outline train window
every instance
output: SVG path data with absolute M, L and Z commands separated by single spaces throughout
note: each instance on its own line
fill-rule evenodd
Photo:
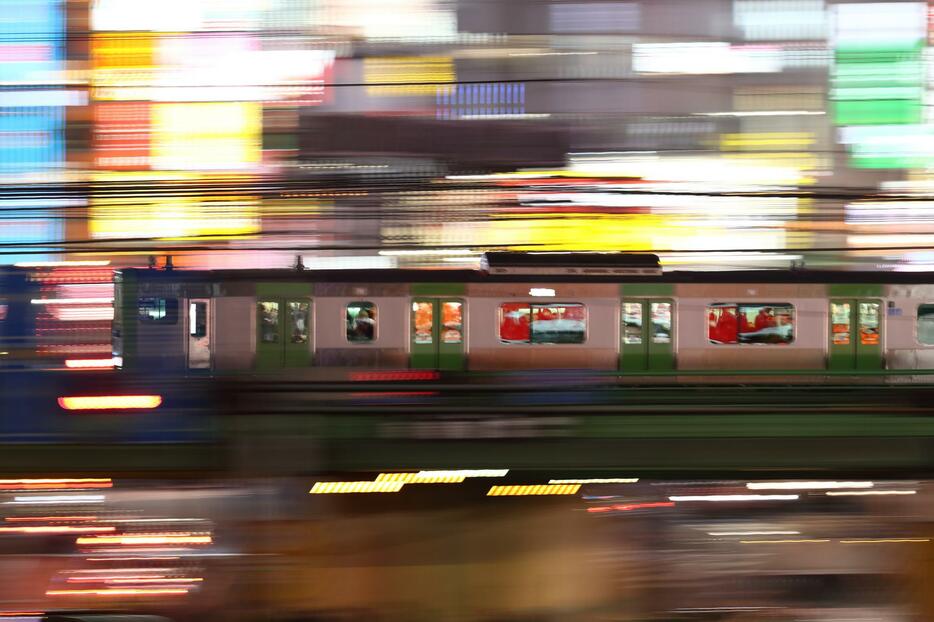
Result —
M 850 303 L 841 303 L 831 302 L 831 309 L 832 339 L 834 345 L 848 345 L 850 342 L 851 318 L 851 308 Z
M 261 301 L 259 304 L 259 309 L 261 325 L 261 341 L 265 343 L 275 343 L 279 341 L 279 303 L 276 301 Z
M 433 303 L 429 302 L 412 302 L 414 317 L 415 344 L 431 344 L 433 339 Z
M 203 338 L 207 335 L 207 302 L 191 302 L 189 306 L 189 332 L 191 336 L 198 339 Z
M 880 303 L 876 302 L 859 302 L 859 323 L 860 345 L 879 345 L 880 341 L 880 333 L 879 329 L 880 321 Z
M 291 332 L 290 341 L 295 344 L 308 343 L 309 317 L 310 304 L 308 302 L 292 301 L 287 303 L 288 310 L 291 321 Z
M 628 345 L 641 344 L 642 340 L 642 314 L 643 304 L 640 302 L 623 302 L 623 343 Z
M 917 315 L 917 329 L 918 341 L 924 345 L 934 345 L 934 304 L 922 304 L 918 306 Z
M 346 307 L 346 336 L 348 341 L 356 343 L 366 343 L 374 341 L 376 337 L 377 321 L 377 310 L 375 304 L 368 302 L 351 302 Z
M 773 345 L 787 345 L 794 341 L 794 307 L 788 303 L 716 303 L 707 307 L 708 327 L 708 339 L 710 343 L 719 344 L 756 345 L 766 344 Z
M 462 303 L 450 301 L 442 303 L 442 331 L 441 338 L 443 343 L 450 344 L 459 344 L 463 342 L 463 318 Z
M 652 343 L 660 344 L 663 343 L 671 343 L 672 327 L 671 302 L 653 302 L 650 304 L 651 310 Z
M 577 303 L 543 304 L 517 303 L 505 303 L 500 306 L 500 340 L 504 343 L 563 344 L 584 343 L 586 334 L 586 314 L 584 305 Z
M 176 324 L 178 316 L 178 300 L 175 298 L 142 297 L 138 299 L 138 315 L 139 321 L 145 323 L 168 324 Z

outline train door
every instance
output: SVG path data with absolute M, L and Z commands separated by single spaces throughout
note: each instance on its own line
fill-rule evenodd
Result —
M 667 298 L 624 298 L 622 302 L 620 364 L 621 370 L 627 372 L 662 371 L 673 370 L 675 366 L 674 355 L 674 330 L 673 301 Z
M 309 366 L 311 361 L 309 341 L 311 332 L 311 302 L 307 299 L 301 299 L 270 297 L 263 297 L 257 301 L 257 322 L 256 369 L 269 370 Z
M 830 304 L 830 321 L 829 370 L 877 370 L 883 368 L 883 358 L 882 339 L 883 335 L 882 306 L 881 300 L 854 298 L 849 299 L 831 299 Z
M 464 340 L 464 324 L 463 320 L 464 304 L 462 299 L 433 297 L 412 299 L 411 312 L 411 345 L 410 366 L 416 369 L 461 370 L 465 369 Z
M 212 365 L 210 318 L 211 299 L 189 299 L 188 303 L 187 334 L 187 364 L 189 369 L 210 369 Z

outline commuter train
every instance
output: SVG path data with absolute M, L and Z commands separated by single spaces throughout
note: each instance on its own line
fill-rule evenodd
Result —
M 207 372 L 296 370 L 423 369 L 445 371 L 490 371 L 548 369 L 606 370 L 635 375 L 666 375 L 741 372 L 854 372 L 858 375 L 887 370 L 926 370 L 934 367 L 934 282 L 929 274 L 787 270 L 710 272 L 662 271 L 655 255 L 489 253 L 480 270 L 273 270 L 199 271 L 127 268 L 116 273 L 112 355 L 124 369 Z

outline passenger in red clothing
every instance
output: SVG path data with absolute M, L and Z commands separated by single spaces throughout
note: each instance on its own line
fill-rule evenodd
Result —
M 500 338 L 506 341 L 516 342 L 527 341 L 530 336 L 530 326 L 528 313 L 523 313 L 520 307 L 519 308 L 504 309 L 505 312 L 502 319 L 500 329 Z
M 733 308 L 724 308 L 721 312 L 716 329 L 718 336 L 717 340 L 723 343 L 737 343 L 737 337 L 738 323 Z
M 768 328 L 776 327 L 776 319 L 773 314 L 773 311 L 771 307 L 764 307 L 759 312 L 755 321 L 755 331 L 759 331 Z

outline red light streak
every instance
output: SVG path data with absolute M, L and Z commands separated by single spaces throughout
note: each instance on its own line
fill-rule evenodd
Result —
M 675 502 L 655 502 L 653 503 L 638 503 L 596 507 L 588 508 L 586 512 L 593 513 L 602 513 L 614 511 L 629 511 L 639 509 L 666 507 L 675 507 Z
M 397 371 L 395 372 L 357 372 L 349 374 L 351 381 L 358 381 L 362 382 L 373 381 L 401 381 L 424 380 L 436 380 L 440 378 L 440 373 L 435 371 Z

